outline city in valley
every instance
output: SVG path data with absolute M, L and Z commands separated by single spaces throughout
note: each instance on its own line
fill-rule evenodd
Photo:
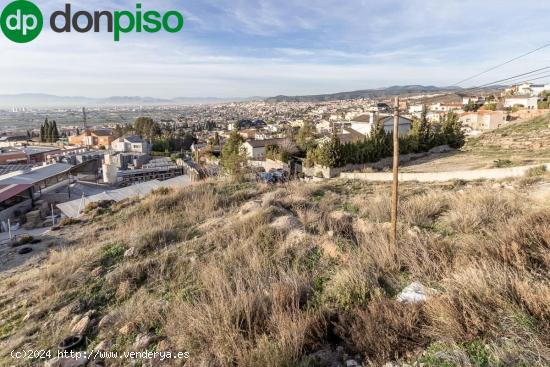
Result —
M 459 357 L 467 361 L 520 360 L 505 353 L 518 353 L 522 361 L 550 361 L 543 349 L 544 331 L 512 347 L 500 342 L 466 336 L 500 324 L 485 307 L 509 307 L 519 319 L 515 328 L 539 328 L 548 320 L 548 284 L 536 279 L 547 266 L 550 216 L 548 211 L 550 146 L 549 85 L 525 83 L 476 91 L 410 87 L 375 90 L 378 96 L 341 99 L 324 96 L 284 97 L 207 103 L 38 107 L 17 105 L 1 110 L 0 162 L 0 265 L 2 288 L 1 349 L 13 351 L 0 357 L 25 365 L 30 357 L 46 366 L 124 365 L 131 359 L 152 365 L 211 361 L 206 365 L 227 366 L 225 356 L 243 352 L 237 365 L 253 366 L 251 343 L 263 343 L 240 328 L 252 328 L 272 344 L 289 337 L 282 328 L 289 328 L 300 338 L 287 341 L 295 348 L 288 356 L 266 351 L 264 361 L 286 366 L 288 361 L 311 361 L 299 366 L 357 366 L 363 362 L 407 366 L 414 361 L 436 366 Z M 282 325 L 263 326 L 262 318 L 277 318 Z M 236 344 L 223 350 L 218 340 L 233 340 Z M 502 300 L 479 299 L 481 292 L 489 293 Z M 45 334 L 31 325 L 46 322 Z M 24 353 L 30 347 L 38 349 L 31 356 Z M 399 191 L 392 170 L 399 173 Z M 212 344 L 221 350 L 210 355 Z M 27 279 L 35 279 L 29 291 Z M 397 211 L 390 215 L 390 203 Z

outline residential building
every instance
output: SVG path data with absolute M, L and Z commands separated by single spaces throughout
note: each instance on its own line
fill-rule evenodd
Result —
M 445 112 L 460 111 L 461 113 L 463 105 L 459 103 L 458 104 L 448 103 L 435 103 L 430 106 L 430 110 L 432 111 L 439 112 Z
M 347 144 L 356 142 L 364 140 L 367 137 L 363 134 L 350 128 L 342 128 L 341 132 L 337 133 L 337 136 L 341 144 Z M 321 137 L 317 139 L 317 143 L 321 143 L 329 141 L 332 135 L 333 134 L 329 132 L 325 132 Z
M 276 139 L 254 140 L 250 140 L 243 143 L 242 147 L 246 152 L 247 157 L 256 160 L 261 160 L 265 159 L 266 151 L 267 146 L 276 146 L 288 143 L 288 139 L 284 138 L 274 138 Z
M 0 136 L 0 148 L 11 147 L 28 143 L 30 140 L 29 136 L 24 135 L 20 135 L 22 136 Z
M 130 136 L 126 137 L 122 137 L 113 141 L 110 148 L 116 152 L 127 153 L 142 153 L 149 154 L 151 151 L 151 145 L 145 140 L 138 136 Z
M 477 112 L 466 112 L 460 115 L 459 118 L 465 128 L 469 128 L 475 131 L 482 131 L 495 129 L 502 126 L 507 122 L 508 118 L 507 112 L 503 111 L 491 111 L 481 110 Z
M 18 148 L 22 151 L 28 156 L 29 162 L 34 164 L 46 162 L 47 161 L 47 157 L 53 154 L 59 153 L 62 151 L 59 149 L 54 147 L 36 146 L 28 146 L 26 147 Z
M 370 114 L 364 114 L 356 117 L 351 120 L 351 129 L 358 132 L 364 136 L 368 136 L 371 132 L 374 126 L 374 123 L 376 119 L 376 112 L 370 112 Z
M 534 96 L 526 95 L 515 95 L 513 96 L 507 96 L 505 99 L 504 106 L 505 108 L 520 107 L 526 109 L 530 109 L 534 110 L 538 109 L 538 97 Z
M 550 84 L 535 84 L 531 83 L 527 82 L 529 83 L 524 83 L 519 85 L 515 87 L 515 93 L 519 95 L 538 96 L 544 91 L 550 91 Z
M 114 140 L 114 138 L 111 130 L 107 129 L 97 129 L 93 130 L 89 129 L 79 135 L 69 137 L 69 144 L 71 145 L 91 147 L 98 148 L 109 148 Z
M 367 136 L 371 133 L 375 126 L 375 123 L 382 123 L 384 126 L 384 130 L 389 133 L 393 132 L 393 115 L 387 115 L 378 117 L 375 112 L 372 112 L 368 115 L 362 115 L 356 118 L 351 121 L 351 129 L 364 135 Z M 399 119 L 399 134 L 408 134 L 412 126 L 412 120 L 406 117 L 400 116 Z

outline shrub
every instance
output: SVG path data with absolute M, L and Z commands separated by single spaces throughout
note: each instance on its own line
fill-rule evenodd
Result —
M 511 160 L 507 159 L 498 159 L 493 162 L 493 166 L 496 168 L 504 168 L 509 167 L 513 165 L 513 163 Z
M 525 174 L 526 177 L 536 177 L 544 175 L 547 171 L 546 166 L 544 165 L 539 165 L 541 166 L 534 167 L 529 169 Z
M 352 349 L 361 353 L 374 365 L 383 365 L 387 360 L 402 357 L 408 352 L 425 347 L 430 339 L 423 335 L 422 330 L 426 323 L 426 319 L 421 306 L 417 305 L 408 305 L 385 299 L 377 299 L 370 302 L 365 309 L 356 308 L 348 315 L 343 317 L 337 326 L 338 333 Z
M 113 265 L 117 263 L 122 260 L 125 250 L 126 250 L 123 244 L 119 243 L 114 243 L 107 245 L 103 248 L 100 261 L 103 266 L 108 267 Z
M 59 222 L 59 226 L 62 227 L 68 226 L 80 223 L 81 222 L 79 219 L 70 217 L 66 217 L 60 220 L 62 221 Z
M 154 249 L 159 249 L 165 246 L 172 244 L 180 240 L 180 234 L 178 230 L 172 229 L 156 229 L 142 235 L 137 245 L 140 252 L 146 252 L 150 251 Z

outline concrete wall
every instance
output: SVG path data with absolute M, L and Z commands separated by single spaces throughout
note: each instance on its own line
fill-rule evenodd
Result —
M 335 168 L 324 167 L 317 165 L 314 167 L 309 168 L 303 167 L 303 171 L 306 176 L 316 177 L 320 172 L 324 178 L 332 178 L 341 175 L 345 172 L 357 171 L 367 169 L 382 170 L 382 169 L 391 167 L 393 163 L 393 157 L 387 157 L 373 163 L 359 164 L 350 164 L 343 167 Z M 400 156 L 400 163 L 405 163 L 434 154 L 437 154 L 452 151 L 452 148 L 446 145 L 435 147 L 428 152 L 404 154 Z
M 437 182 L 442 182 L 456 180 L 461 180 L 470 181 L 482 179 L 490 179 L 497 180 L 512 177 L 523 177 L 529 169 L 541 166 L 539 165 L 530 165 L 530 166 L 490 169 L 463 171 L 435 172 L 415 173 L 399 173 L 399 181 Z M 392 181 L 393 177 L 391 172 L 383 173 L 342 173 L 339 177 L 347 179 L 355 179 L 369 181 Z M 547 170 L 550 170 L 550 163 L 545 164 Z

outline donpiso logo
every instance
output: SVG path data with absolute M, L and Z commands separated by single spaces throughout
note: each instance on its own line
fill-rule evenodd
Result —
M 26 43 L 32 41 L 41 33 L 43 25 L 43 15 L 39 8 L 31 2 L 26 0 L 16 0 L 6 6 L 0 16 L 0 27 L 5 36 L 13 42 L 22 43 Z
M 170 33 L 177 33 L 183 28 L 184 22 L 183 14 L 175 10 L 168 11 L 163 14 L 155 10 L 144 11 L 140 3 L 135 4 L 134 11 L 123 10 L 109 11 L 105 10 L 89 12 L 81 10 L 74 12 L 70 3 L 66 3 L 63 10 L 54 11 L 49 18 L 50 30 L 56 33 L 67 33 L 71 32 L 84 33 L 91 32 L 98 33 L 103 31 L 113 33 L 115 42 L 120 41 L 121 35 L 126 33 L 137 32 L 155 33 L 163 30 Z M 35 39 L 42 31 L 44 19 L 42 13 L 38 7 L 29 0 L 16 0 L 6 6 L 0 15 L 0 27 L 5 36 L 12 41 L 19 43 L 26 43 Z

